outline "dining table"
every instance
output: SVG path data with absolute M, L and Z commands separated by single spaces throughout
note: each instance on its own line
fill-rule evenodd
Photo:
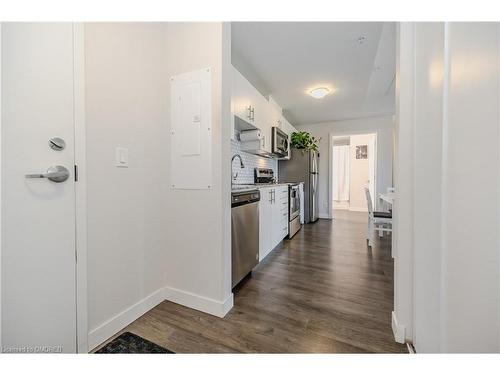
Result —
M 379 198 L 382 204 L 382 206 L 384 209 L 391 210 L 394 203 L 395 197 L 395 192 L 386 192 L 388 193 L 383 193 L 379 194 Z

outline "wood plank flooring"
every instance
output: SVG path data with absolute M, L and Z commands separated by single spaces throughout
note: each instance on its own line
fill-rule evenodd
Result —
M 407 353 L 406 347 L 394 342 L 391 327 L 391 312 L 393 308 L 393 263 L 390 252 L 390 237 L 376 240 L 372 250 L 366 247 L 366 213 L 337 211 L 335 220 L 319 220 L 316 224 L 307 225 L 291 240 L 286 240 L 255 268 L 251 276 L 236 290 L 234 308 L 222 319 L 166 301 L 149 311 L 120 332 L 130 331 L 177 353 L 362 353 L 368 352 L 385 353 Z

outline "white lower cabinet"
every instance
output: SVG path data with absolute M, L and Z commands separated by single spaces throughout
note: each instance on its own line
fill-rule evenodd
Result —
M 260 189 L 261 197 L 259 211 L 259 261 L 265 258 L 288 234 L 288 186 L 278 186 L 276 187 L 266 187 Z

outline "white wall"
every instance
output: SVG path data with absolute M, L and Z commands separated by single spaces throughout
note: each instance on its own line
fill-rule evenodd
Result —
M 445 100 L 444 139 L 443 153 L 444 157 L 443 216 L 444 220 L 443 235 L 443 260 L 446 266 L 442 275 L 444 294 L 442 299 L 444 319 L 442 349 L 453 352 L 499 352 L 499 247 L 499 195 L 500 191 L 499 176 L 499 69 L 500 65 L 499 54 L 500 40 L 498 23 L 450 23 L 445 31 L 445 37 L 449 50 L 449 83 Z
M 498 23 L 401 24 L 400 57 L 401 61 L 400 84 L 398 155 L 399 170 L 396 174 L 397 203 L 395 207 L 398 240 L 395 264 L 395 309 L 398 322 L 407 328 L 412 327 L 412 334 L 406 333 L 407 339 L 413 341 L 418 352 L 500 352 L 499 220 L 500 164 L 499 142 L 500 134 L 499 106 L 500 102 L 500 28 Z M 406 174 L 409 170 L 415 184 L 409 190 L 407 176 L 402 174 L 403 166 Z M 402 152 L 409 148 L 414 151 L 403 156 Z
M 165 298 L 218 315 L 223 315 L 232 305 L 230 270 L 230 111 L 230 84 L 223 73 L 230 67 L 230 35 L 226 23 L 97 23 L 85 25 L 86 53 L 88 200 L 88 268 L 89 290 L 89 329 L 96 338 L 124 322 L 123 317 L 142 310 L 133 306 L 147 306 L 143 299 L 149 297 L 148 304 Z M 212 68 L 213 187 L 209 190 L 172 190 L 169 183 L 170 101 L 169 76 L 205 68 Z M 129 168 L 115 168 L 114 151 L 117 146 L 129 148 Z
M 88 178 L 88 263 L 89 329 L 93 330 L 106 321 L 165 285 L 168 233 L 164 228 L 169 214 L 163 208 L 167 187 L 168 165 L 167 161 L 168 147 L 163 146 L 168 138 L 166 122 L 168 111 L 166 93 L 168 86 L 165 64 L 168 56 L 165 44 L 165 25 L 157 23 L 145 24 L 120 23 L 112 24 L 85 24 L 86 84 L 87 158 Z M 129 168 L 115 168 L 115 149 L 118 145 L 129 149 Z
M 320 217 L 330 217 L 332 208 L 331 193 L 329 190 L 329 181 L 331 178 L 329 163 L 330 147 L 330 135 L 347 135 L 365 133 L 377 133 L 377 191 L 383 191 L 392 186 L 393 121 L 393 116 L 383 116 L 339 121 L 323 123 L 302 125 L 296 126 L 298 131 L 307 131 L 317 138 L 322 138 L 319 146 L 320 156 L 319 170 L 320 174 L 319 183 L 319 211 Z
M 415 279 L 414 290 L 414 315 L 419 317 L 415 321 L 415 332 L 414 343 L 421 351 L 438 352 L 439 348 L 441 289 L 435 286 L 440 284 L 441 259 L 437 256 L 440 252 L 442 226 L 441 221 L 442 158 L 441 150 L 443 139 L 443 81 L 444 51 L 444 23 L 416 23 L 415 28 L 415 76 L 419 78 L 415 80 L 415 136 L 414 143 L 415 147 L 414 230 L 414 248 L 419 250 L 414 252 L 415 268 L 415 275 L 424 275 Z
M 212 67 L 212 139 L 213 189 L 196 191 L 167 189 L 163 209 L 170 213 L 164 225 L 169 230 L 168 247 L 168 271 L 166 275 L 166 285 L 174 290 L 179 289 L 205 299 L 207 304 L 232 304 L 230 258 L 230 198 L 230 86 L 230 26 L 222 23 L 166 23 L 166 35 L 167 56 L 165 67 L 168 76 L 206 67 Z M 166 99 L 168 103 L 170 98 L 167 90 Z

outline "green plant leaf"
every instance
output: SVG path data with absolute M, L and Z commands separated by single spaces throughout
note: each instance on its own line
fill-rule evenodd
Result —
M 309 133 L 305 131 L 301 131 L 299 132 L 295 132 L 291 134 L 291 146 L 297 149 L 301 149 L 304 152 L 308 150 L 312 150 L 317 151 L 319 147 L 318 144 L 321 140 L 321 138 L 318 139 L 314 137 Z

